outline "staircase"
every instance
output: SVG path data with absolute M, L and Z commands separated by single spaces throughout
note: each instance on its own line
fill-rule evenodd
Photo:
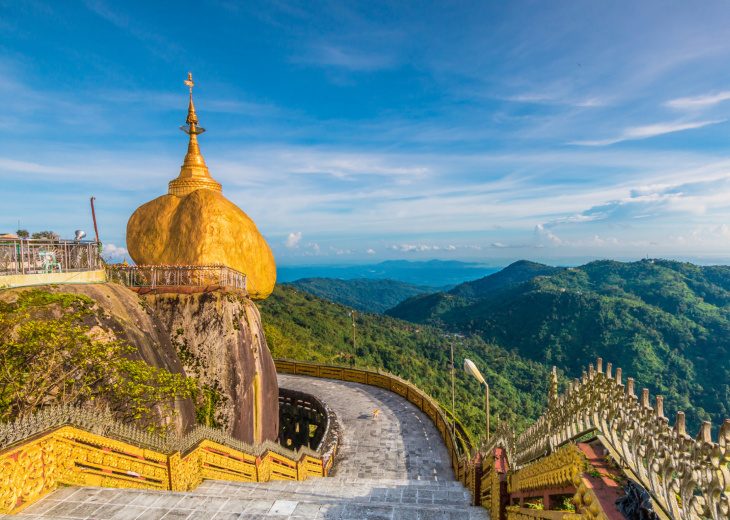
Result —
M 279 374 L 279 386 L 300 390 L 316 396 L 335 411 L 341 426 L 341 445 L 330 477 L 309 479 L 303 482 L 279 481 L 256 483 L 205 481 L 192 492 L 158 492 L 101 488 L 62 488 L 14 517 L 21 519 L 154 520 L 259 519 L 376 519 L 403 520 L 490 519 L 484 508 L 471 506 L 471 493 L 455 480 L 448 452 L 436 427 L 419 409 L 396 394 L 376 387 L 340 381 Z M 372 416 L 376 409 L 380 410 L 377 419 Z

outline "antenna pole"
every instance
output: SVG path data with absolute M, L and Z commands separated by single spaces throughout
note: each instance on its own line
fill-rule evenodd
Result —
M 92 215 L 94 226 L 96 238 L 96 241 L 100 243 L 99 238 L 96 219 L 95 214 L 94 203 L 95 197 L 92 196 L 90 200 L 91 204 Z

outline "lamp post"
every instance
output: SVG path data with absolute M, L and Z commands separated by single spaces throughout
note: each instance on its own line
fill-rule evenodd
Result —
M 356 312 L 353 308 L 349 313 L 352 319 L 353 335 L 353 356 L 357 355 L 356 354 L 356 324 L 355 322 Z M 353 362 L 354 362 L 354 358 L 353 357 Z M 353 364 L 354 367 L 354 363 Z
M 470 359 L 465 359 L 464 364 L 464 368 L 467 373 L 473 376 L 481 383 L 485 385 L 486 407 L 486 439 L 488 443 L 490 437 L 489 428 L 489 387 L 485 380 L 474 363 Z
M 449 363 L 447 363 L 447 368 L 449 368 L 451 372 L 452 392 L 452 434 L 455 435 L 455 395 L 454 372 L 453 345 L 453 341 L 450 341 L 451 359 Z

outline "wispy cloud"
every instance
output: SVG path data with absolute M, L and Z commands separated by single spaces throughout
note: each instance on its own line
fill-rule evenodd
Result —
M 568 144 L 586 146 L 604 146 L 624 141 L 644 139 L 660 135 L 692 129 L 700 128 L 709 125 L 721 123 L 726 121 L 726 118 L 721 120 L 715 120 L 695 122 L 677 122 L 663 123 L 627 128 L 620 137 L 598 140 L 586 140 L 569 142 Z
M 178 55 L 182 53 L 182 49 L 175 43 L 168 40 L 137 19 L 133 19 L 128 15 L 120 10 L 116 3 L 114 9 L 107 4 L 104 0 L 83 0 L 88 9 L 114 25 L 118 28 L 126 31 L 133 36 L 145 43 L 152 53 L 158 57 L 167 61 L 171 60 L 172 56 Z
M 726 100 L 730 99 L 730 91 L 724 91 L 713 94 L 705 94 L 700 96 L 679 98 L 671 100 L 666 103 L 667 106 L 678 109 L 701 109 L 709 107 Z
M 301 58 L 302 62 L 319 65 L 320 66 L 342 68 L 350 71 L 367 72 L 392 68 L 396 62 L 394 56 L 375 52 L 369 52 L 358 49 L 351 49 L 325 44 L 313 46 L 305 57 Z

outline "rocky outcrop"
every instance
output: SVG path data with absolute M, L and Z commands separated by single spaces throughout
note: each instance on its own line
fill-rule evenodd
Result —
M 225 265 L 244 273 L 248 278 L 247 288 L 252 299 L 263 299 L 269 296 L 274 289 L 276 278 L 276 266 L 272 252 L 251 218 L 234 204 L 226 199 L 221 193 L 201 188 L 182 198 L 174 195 L 165 195 L 139 207 L 130 218 L 127 226 L 126 241 L 130 255 L 138 265 L 177 265 Z
M 198 378 L 207 389 L 203 406 L 198 405 L 200 422 L 222 427 L 229 435 L 248 443 L 259 443 L 266 440 L 276 440 L 278 433 L 278 386 L 275 367 L 266 342 L 258 308 L 251 300 L 232 293 L 212 292 L 191 294 L 150 294 L 145 297 L 151 308 L 170 334 L 170 340 L 177 350 L 188 376 Z
M 145 361 L 148 365 L 165 369 L 172 373 L 185 374 L 184 369 L 170 340 L 168 332 L 150 310 L 145 300 L 133 292 L 119 285 L 108 283 L 99 284 L 77 284 L 40 286 L 11 289 L 0 291 L 0 300 L 8 302 L 15 301 L 19 293 L 26 290 L 39 289 L 55 293 L 70 293 L 90 297 L 98 306 L 98 311 L 87 317 L 85 325 L 112 331 L 117 339 L 125 341 L 136 348 L 136 358 Z M 167 404 L 177 412 L 171 419 L 168 415 L 160 419 L 161 424 L 172 423 L 175 431 L 179 434 L 193 427 L 196 422 L 195 408 L 191 398 L 173 400 Z

